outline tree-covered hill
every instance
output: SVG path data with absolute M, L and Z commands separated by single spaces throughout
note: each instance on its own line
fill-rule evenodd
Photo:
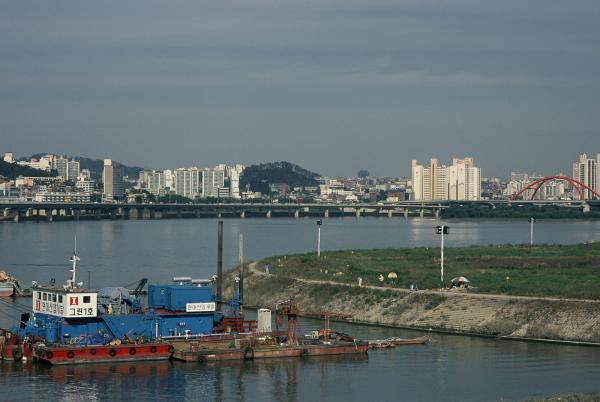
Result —
M 104 159 L 96 159 L 72 155 L 67 158 L 81 161 L 80 162 L 80 169 L 86 169 L 90 170 L 92 178 L 97 180 L 101 180 L 103 171 Z M 130 178 L 136 178 L 139 176 L 139 172 L 144 169 L 136 166 L 127 166 L 122 164 L 124 171 L 124 176 L 128 176 Z M 31 156 L 32 157 L 21 158 L 21 160 L 29 160 L 32 158 L 40 158 L 48 153 L 38 153 Z
M 10 163 L 0 160 L 0 176 L 6 179 L 13 180 L 20 176 L 29 177 L 52 177 L 57 175 L 56 171 L 47 172 L 26 166 L 22 166 L 15 163 Z
M 318 181 L 316 180 L 320 175 L 305 169 L 297 165 L 287 162 L 282 161 L 249 166 L 244 170 L 240 180 L 240 189 L 245 190 L 248 184 L 251 191 L 260 192 L 268 195 L 270 191 L 269 186 L 272 184 L 281 183 L 286 184 L 292 188 L 295 187 L 318 186 Z

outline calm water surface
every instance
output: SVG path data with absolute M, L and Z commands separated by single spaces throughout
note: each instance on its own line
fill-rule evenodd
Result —
M 429 400 L 473 401 L 522 400 L 532 395 L 600 391 L 600 348 L 573 347 L 455 336 L 433 335 L 430 345 L 405 347 L 384 351 L 371 351 L 367 357 L 338 357 L 207 364 L 182 364 L 174 362 L 51 368 L 26 364 L 0 363 L 0 400 L 163 400 L 167 399 L 280 401 L 333 400 L 358 401 Z M 120 221 L 0 224 L 0 266 L 14 273 L 26 284 L 35 279 L 43 283 L 51 277 L 62 283 L 66 277 L 75 234 L 80 257 L 80 280 L 87 281 L 89 273 L 94 287 L 130 283 L 147 276 L 153 281 L 167 281 L 175 275 L 208 277 L 216 271 L 216 220 Z M 428 219 L 345 218 L 325 220 L 322 232 L 322 249 L 426 246 L 435 247 L 440 243 L 432 229 L 440 222 Z M 314 219 L 225 219 L 225 266 L 232 266 L 237 262 L 239 233 L 244 234 L 246 260 L 277 254 L 289 254 L 314 250 L 316 246 L 316 227 Z M 529 241 L 528 222 L 448 221 L 452 233 L 445 239 L 448 246 L 479 244 L 524 243 Z M 600 222 L 578 221 L 544 221 L 536 223 L 535 242 L 568 244 L 600 239 Z M 420 333 L 405 330 L 336 323 L 336 328 L 363 338 L 382 338 L 390 336 L 415 337 Z M 17 306 L 0 302 L 0 327 L 11 326 L 18 318 Z M 321 326 L 318 320 L 302 319 L 299 326 L 301 333 Z M 27 307 L 29 300 L 21 299 L 14 303 Z

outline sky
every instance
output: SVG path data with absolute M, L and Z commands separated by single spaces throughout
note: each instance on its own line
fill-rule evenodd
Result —
M 512 171 L 544 174 L 567 173 L 580 152 L 600 153 L 600 1 L 516 0 L 489 1 L 473 0 L 232 0 L 6 1 L 0 0 L 0 151 L 12 151 L 19 156 L 48 152 L 110 159 L 154 169 L 287 160 L 327 176 L 353 176 L 362 168 L 378 176 L 410 175 L 411 159 L 425 162 L 433 156 L 448 164 L 452 157 L 473 156 L 483 175 L 505 177 Z

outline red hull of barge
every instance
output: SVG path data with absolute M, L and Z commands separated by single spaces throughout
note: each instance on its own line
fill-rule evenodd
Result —
M 128 344 L 116 346 L 93 345 L 82 347 L 69 347 L 71 346 L 59 347 L 55 346 L 49 347 L 39 347 L 34 350 L 34 357 L 36 360 L 54 365 L 93 363 L 120 362 L 130 362 L 152 360 L 166 360 L 170 358 L 173 352 L 171 345 L 164 343 L 147 343 L 138 345 Z

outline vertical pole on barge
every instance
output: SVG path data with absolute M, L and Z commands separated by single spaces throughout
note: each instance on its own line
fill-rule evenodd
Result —
M 239 310 L 240 314 L 243 314 L 243 309 L 244 291 L 243 286 L 244 288 L 244 253 L 243 234 L 240 234 L 239 239 L 239 251 L 240 267 L 240 271 L 239 294 Z
M 222 312 L 222 278 L 223 272 L 222 274 L 223 262 L 223 221 L 219 220 L 218 223 L 218 255 L 217 278 L 217 295 L 216 300 L 218 304 L 218 310 Z

